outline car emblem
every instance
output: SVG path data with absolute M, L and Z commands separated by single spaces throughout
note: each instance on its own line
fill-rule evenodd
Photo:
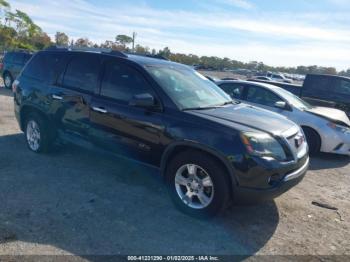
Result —
M 301 135 L 297 135 L 299 136 L 295 137 L 295 144 L 296 148 L 298 148 L 302 145 L 304 141 L 304 137 Z

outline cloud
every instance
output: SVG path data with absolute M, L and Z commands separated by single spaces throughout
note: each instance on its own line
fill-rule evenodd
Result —
M 320 24 L 318 17 L 324 17 L 322 13 L 295 14 L 287 13 L 273 14 L 259 11 L 259 16 L 252 15 L 250 10 L 247 14 L 231 11 L 215 11 L 211 12 L 196 9 L 192 11 L 157 9 L 144 5 L 131 5 L 125 2 L 117 7 L 105 5 L 93 5 L 89 2 L 82 0 L 53 0 L 49 2 L 42 0 L 34 0 L 30 2 L 19 0 L 12 0 L 12 6 L 26 12 L 52 37 L 56 31 L 63 31 L 73 38 L 86 37 L 95 42 L 101 43 L 107 40 L 113 40 L 117 34 L 130 34 L 134 31 L 138 32 L 137 43 L 158 49 L 168 46 L 172 51 L 205 55 L 224 56 L 243 61 L 257 60 L 273 65 L 282 65 L 315 64 L 327 66 L 335 66 L 339 69 L 344 69 L 349 66 L 350 56 L 349 50 L 350 38 L 347 25 L 350 19 L 343 13 L 342 22 L 323 20 Z
M 252 9 L 254 7 L 253 3 L 250 2 L 246 0 L 221 0 L 219 1 L 225 4 L 241 8 L 246 9 Z

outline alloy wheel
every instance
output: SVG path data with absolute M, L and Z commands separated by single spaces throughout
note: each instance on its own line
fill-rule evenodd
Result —
M 197 165 L 193 164 L 187 164 L 180 167 L 177 171 L 175 177 L 175 185 L 176 191 L 183 203 L 192 208 L 197 209 L 202 209 L 208 206 L 212 202 L 214 195 L 214 186 L 211 178 L 209 174 L 201 167 Z
M 36 151 L 40 148 L 40 140 L 41 138 L 40 133 L 40 129 L 38 124 L 34 120 L 30 120 L 27 124 L 26 135 L 28 143 L 29 146 L 31 150 Z

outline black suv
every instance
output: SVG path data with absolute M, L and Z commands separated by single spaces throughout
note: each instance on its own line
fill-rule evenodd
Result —
M 298 183 L 307 172 L 309 161 L 307 145 L 304 141 L 302 131 L 296 124 L 277 114 L 233 101 L 220 88 L 192 69 L 184 65 L 164 60 L 112 51 L 87 51 L 53 48 L 45 51 L 38 52 L 29 62 L 13 85 L 16 117 L 21 128 L 24 132 L 29 149 L 35 152 L 47 152 L 56 139 L 74 142 L 83 145 L 96 146 L 110 152 L 141 161 L 160 168 L 173 200 L 180 209 L 195 216 L 209 216 L 216 213 L 232 200 L 249 200 L 270 199 L 279 195 Z
M 5 54 L 1 63 L 0 64 L 1 75 L 3 78 L 5 87 L 7 88 L 11 88 L 13 82 L 21 71 L 29 59 L 31 58 L 32 54 L 26 51 L 12 51 L 5 53 Z

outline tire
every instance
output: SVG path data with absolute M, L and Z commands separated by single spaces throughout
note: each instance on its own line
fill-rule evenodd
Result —
M 47 121 L 40 114 L 34 113 L 30 113 L 25 120 L 25 136 L 28 148 L 32 151 L 36 153 L 46 153 L 50 150 L 53 140 L 50 134 Z
M 165 177 L 169 194 L 176 207 L 181 211 L 192 216 L 202 218 L 214 216 L 227 206 L 230 196 L 229 182 L 226 170 L 214 159 L 207 154 L 196 151 L 185 151 L 171 159 L 167 167 Z
M 309 151 L 310 155 L 315 155 L 319 153 L 320 151 L 321 144 L 321 140 L 319 135 L 316 131 L 312 129 L 307 127 L 303 127 L 303 130 L 309 147 Z
M 12 88 L 13 78 L 9 72 L 5 72 L 3 76 L 4 84 L 5 88 L 10 89 Z

